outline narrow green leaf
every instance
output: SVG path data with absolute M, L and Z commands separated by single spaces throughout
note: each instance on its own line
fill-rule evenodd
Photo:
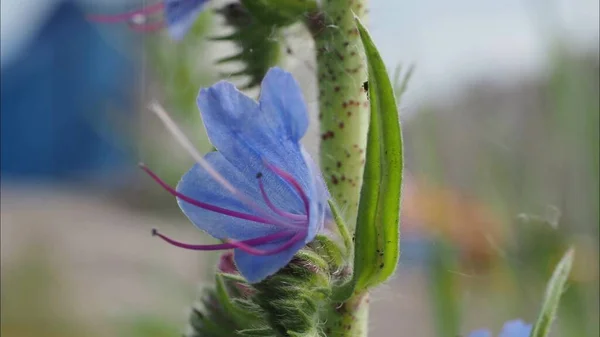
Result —
M 328 200 L 328 203 L 332 212 L 333 217 L 337 227 L 339 233 L 343 241 L 347 254 L 351 254 L 353 248 L 352 239 L 350 234 L 348 230 L 348 227 L 345 222 L 333 200 Z
M 574 249 L 570 248 L 566 253 L 556 267 L 546 289 L 546 293 L 544 299 L 538 318 L 532 330 L 530 337 L 545 337 L 549 334 L 552 323 L 555 318 L 559 303 L 562 295 L 573 263 L 574 255 Z
M 356 293 L 385 281 L 395 272 L 399 256 L 399 218 L 403 164 L 402 139 L 397 107 L 393 88 L 383 61 L 368 32 L 359 19 L 355 17 L 358 30 L 366 53 L 369 78 L 368 87 L 371 109 L 369 130 L 368 132 L 366 160 L 361 191 L 355 238 L 355 254 L 353 282 Z

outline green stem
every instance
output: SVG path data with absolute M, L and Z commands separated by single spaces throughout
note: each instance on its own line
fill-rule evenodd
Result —
M 328 312 L 323 316 L 326 320 L 323 330 L 327 337 L 366 337 L 368 333 L 368 325 L 369 297 L 367 293 L 360 295 L 356 295 L 343 303 L 338 303 L 330 308 Z
M 367 67 L 363 48 L 358 31 L 355 25 L 354 14 L 364 20 L 367 12 L 367 0 L 322 0 L 320 12 L 310 17 L 309 27 L 314 38 L 316 47 L 317 75 L 319 86 L 319 117 L 321 128 L 321 146 L 320 153 L 321 167 L 331 195 L 339 207 L 350 232 L 354 232 L 364 165 L 370 106 L 363 84 L 367 79 Z M 366 337 L 368 318 L 368 294 L 360 294 L 352 297 L 344 303 L 333 303 L 325 314 L 325 334 L 329 337 Z
M 370 108 L 363 84 L 367 79 L 367 68 L 362 45 L 353 17 L 353 13 L 361 17 L 365 16 L 366 0 L 323 0 L 321 12 L 311 17 L 309 25 L 316 44 L 317 75 L 319 86 L 319 116 L 321 128 L 321 149 L 320 153 L 321 167 L 331 194 L 340 208 L 351 232 L 355 226 L 359 195 L 364 165 L 366 140 Z

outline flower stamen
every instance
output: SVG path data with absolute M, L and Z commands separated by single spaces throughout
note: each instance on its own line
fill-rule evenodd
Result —
M 203 158 L 183 132 L 171 118 L 158 102 L 153 101 L 149 107 L 159 118 L 174 137 L 195 161 L 217 182 L 230 192 L 234 197 L 262 216 L 262 219 L 269 221 L 268 223 L 281 225 L 288 227 L 294 227 L 293 225 L 284 223 L 273 217 L 264 211 L 250 198 L 237 189 L 210 164 L 207 160 Z
M 177 191 L 165 182 L 152 171 L 142 163 L 138 165 L 154 180 L 169 193 L 178 198 L 188 203 L 198 207 L 204 209 L 229 216 L 245 220 L 247 220 L 259 223 L 292 227 L 292 226 L 282 222 L 274 222 L 262 217 L 250 214 L 235 211 L 223 208 L 196 200 Z
M 294 187 L 303 201 L 305 207 L 306 215 L 307 219 L 310 218 L 310 204 L 309 199 L 302 187 L 296 179 L 290 174 L 282 169 L 271 164 L 266 161 L 263 161 L 266 166 L 276 174 Z
M 306 230 L 298 232 L 292 237 L 279 247 L 269 250 L 263 250 L 255 248 L 248 244 L 244 241 L 226 240 L 226 242 L 247 253 L 252 255 L 261 256 L 266 256 L 273 255 L 279 253 L 288 249 L 298 242 L 302 240 L 306 235 Z
M 209 251 L 222 250 L 244 247 L 242 250 L 247 249 L 262 253 L 264 252 L 268 253 L 270 251 L 263 251 L 253 248 L 253 246 L 265 244 L 288 237 L 294 233 L 288 231 L 280 232 L 256 238 L 240 241 L 228 240 L 224 243 L 218 244 L 214 244 L 200 245 L 183 243 L 175 240 L 159 232 L 155 229 L 152 230 L 152 235 L 160 238 L 164 241 L 170 244 L 180 248 L 191 250 Z M 289 241 L 293 241 L 298 234 L 295 234 Z M 290 242 L 286 242 L 282 247 L 288 244 Z M 298 238 L 294 242 L 298 242 Z M 273 253 L 265 255 L 272 255 Z M 278 252 L 274 249 L 273 251 Z
M 306 224 L 307 218 L 305 215 L 295 214 L 288 212 L 282 210 L 273 204 L 273 203 L 268 196 L 265 189 L 262 179 L 262 173 L 258 173 L 257 176 L 258 181 L 260 190 L 263 198 L 268 207 L 274 212 L 279 215 L 287 219 L 294 221 L 298 221 Z

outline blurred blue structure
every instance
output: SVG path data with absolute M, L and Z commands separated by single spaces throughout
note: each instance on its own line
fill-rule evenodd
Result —
M 84 11 L 73 1 L 56 1 L 35 34 L 10 62 L 2 62 L 1 93 L 1 171 L 3 181 L 15 179 L 40 180 L 61 180 L 94 174 L 111 172 L 129 164 L 128 158 L 131 147 L 130 136 L 123 132 L 132 121 L 134 77 L 136 73 L 131 50 L 125 52 L 115 47 L 107 37 L 100 33 L 99 28 L 86 20 Z M 120 114 L 116 120 L 119 125 L 108 119 L 107 106 Z

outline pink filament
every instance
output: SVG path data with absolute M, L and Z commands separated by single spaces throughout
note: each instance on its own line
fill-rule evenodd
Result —
M 309 204 L 310 206 L 309 200 L 307 196 L 298 182 L 294 177 L 285 171 L 265 161 L 265 165 L 275 173 L 293 186 L 299 194 L 302 199 L 304 203 L 306 214 L 307 220 L 310 216 L 310 209 Z
M 285 218 L 296 221 L 302 221 L 306 223 L 307 217 L 304 215 L 295 214 L 284 211 L 275 206 L 269 198 L 265 190 L 263 182 L 261 177 L 258 177 L 259 185 L 262 196 L 265 202 L 270 209 L 277 214 Z
M 240 241 L 229 241 L 225 243 L 219 244 L 197 245 L 183 243 L 172 239 L 160 233 L 155 228 L 152 231 L 153 236 L 157 236 L 163 240 L 177 247 L 190 250 L 199 250 L 204 251 L 223 250 L 236 248 L 240 245 L 247 247 L 254 246 L 272 242 L 276 240 L 284 238 L 293 234 L 293 233 L 285 231 L 280 232 L 256 238 Z M 295 234 L 290 240 L 293 240 L 299 234 Z
M 148 175 L 172 195 L 188 203 L 203 209 L 226 215 L 237 218 L 265 224 L 274 224 L 264 219 L 264 218 L 249 214 L 230 210 L 206 203 L 196 200 L 180 193 L 167 184 L 161 179 L 157 175 L 144 165 L 140 164 L 141 169 L 145 171 Z
M 234 245 L 236 249 L 237 248 L 252 255 L 263 256 L 273 255 L 281 252 L 291 247 L 295 244 L 300 241 L 306 236 L 307 232 L 306 230 L 295 233 L 295 235 L 282 245 L 276 248 L 269 250 L 265 250 L 257 249 L 249 245 L 245 241 L 241 241 L 227 240 L 227 243 Z
M 308 230 L 304 228 L 303 230 L 290 232 L 291 231 L 283 231 L 257 238 L 242 241 L 232 240 L 228 240 L 224 243 L 219 244 L 201 245 L 195 245 L 183 243 L 172 239 L 153 229 L 153 234 L 173 245 L 184 249 L 210 251 L 215 250 L 223 250 L 237 248 L 251 255 L 264 256 L 273 255 L 285 251 L 306 237 Z M 167 184 L 148 168 L 144 165 L 140 163 L 140 167 L 155 181 L 171 194 L 180 199 L 197 207 L 229 216 L 246 220 L 267 224 L 276 224 L 264 218 L 253 215 L 230 210 L 196 200 L 180 193 Z M 267 167 L 294 187 L 302 199 L 306 210 L 306 216 L 297 214 L 293 214 L 282 210 L 275 206 L 268 197 L 260 176 L 258 177 L 260 190 L 263 198 L 268 207 L 277 214 L 289 220 L 298 221 L 302 221 L 305 226 L 309 215 L 309 200 L 302 187 L 294 177 L 285 171 L 277 167 L 265 162 Z M 254 246 L 265 244 L 293 235 L 293 236 L 280 246 L 276 248 L 268 250 L 263 250 L 255 248 Z
M 115 23 L 127 21 L 137 15 L 149 15 L 157 12 L 162 10 L 164 6 L 163 1 L 157 3 L 138 10 L 128 12 L 120 14 L 114 15 L 88 15 L 87 18 L 92 21 L 106 23 Z

